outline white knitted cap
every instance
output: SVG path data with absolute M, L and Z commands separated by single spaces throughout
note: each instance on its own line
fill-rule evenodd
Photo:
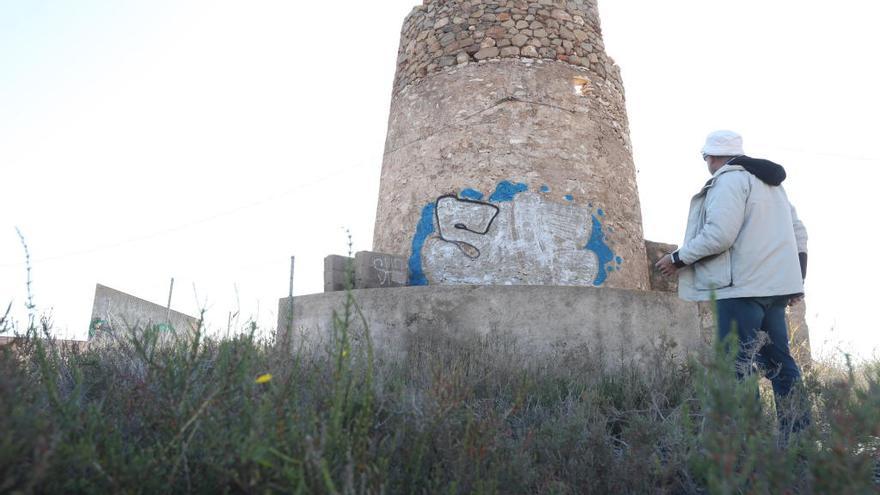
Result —
M 703 155 L 716 156 L 737 156 L 744 155 L 742 137 L 738 134 L 734 132 L 725 130 L 720 130 L 712 133 L 707 137 L 706 142 L 702 150 Z

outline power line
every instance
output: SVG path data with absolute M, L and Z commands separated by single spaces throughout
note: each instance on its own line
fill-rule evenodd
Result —
M 207 216 L 203 218 L 143 235 L 129 238 L 121 241 L 99 245 L 91 248 L 44 257 L 30 261 L 32 265 L 87 255 L 116 248 L 127 245 L 136 244 L 196 226 L 211 222 L 217 219 L 232 215 L 240 211 L 254 208 L 286 197 L 300 190 L 319 184 L 350 170 L 361 167 L 359 165 L 355 165 L 336 170 L 313 181 L 300 184 L 283 192 L 267 198 L 242 205 Z M 14 263 L 10 264 L 0 264 L 0 268 L 6 268 L 19 267 L 21 264 Z

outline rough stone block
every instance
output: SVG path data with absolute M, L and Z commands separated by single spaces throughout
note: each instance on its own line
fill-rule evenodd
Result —
M 353 258 L 336 255 L 330 255 L 324 258 L 324 292 L 332 292 L 345 290 L 349 284 L 350 288 L 354 288 L 353 283 L 348 283 L 348 276 L 354 277 L 353 266 L 354 262 Z M 352 270 L 349 276 L 349 270 Z
M 358 289 L 402 287 L 407 285 L 408 275 L 407 263 L 404 257 L 375 252 L 363 251 L 355 254 L 355 284 Z
M 789 329 L 791 351 L 793 356 L 802 369 L 809 369 L 812 363 L 810 335 L 806 320 L 806 305 L 804 299 L 787 308 L 787 318 Z
M 648 265 L 650 271 L 649 276 L 651 290 L 666 292 L 677 292 L 678 288 L 678 280 L 664 276 L 660 271 L 655 268 L 655 264 L 664 256 L 669 253 L 676 250 L 679 246 L 672 244 L 667 244 L 650 241 L 645 241 Z
M 496 47 L 486 47 L 477 52 L 474 56 L 477 60 L 482 60 L 497 57 L 500 53 L 500 49 Z
M 501 49 L 501 57 L 515 57 L 520 55 L 520 48 L 513 46 L 509 46 Z

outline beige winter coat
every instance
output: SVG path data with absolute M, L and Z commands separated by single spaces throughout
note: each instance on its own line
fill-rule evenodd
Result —
M 700 192 L 692 198 L 684 243 L 677 253 L 678 258 L 687 265 L 679 271 L 679 296 L 685 300 L 700 301 L 710 300 L 713 290 L 717 299 L 803 294 L 803 281 L 798 253 L 806 253 L 807 234 L 789 201 L 783 187 L 768 185 L 741 166 L 728 164 L 718 170 Z

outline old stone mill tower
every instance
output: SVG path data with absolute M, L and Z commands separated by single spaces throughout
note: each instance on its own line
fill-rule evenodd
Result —
M 346 300 L 346 266 L 354 266 L 353 296 L 378 348 L 405 353 L 415 338 L 444 336 L 456 340 L 506 334 L 536 355 L 554 349 L 596 345 L 627 350 L 627 357 L 638 360 L 641 351 L 669 338 L 677 343 L 679 352 L 702 347 L 715 331 L 709 306 L 679 300 L 674 282 L 651 270 L 655 261 L 675 246 L 645 242 L 620 70 L 605 52 L 596 0 L 425 0 L 405 19 L 397 60 L 376 217 L 373 252 L 358 253 L 354 260 L 337 255 L 325 258 L 325 293 L 282 299 L 279 305 L 279 334 L 317 342 L 334 333 L 331 316 Z M 803 306 L 794 321 L 803 326 Z M 796 342 L 807 339 L 805 326 Z
M 647 290 L 649 283 L 638 193 L 619 69 L 604 51 L 596 0 L 426 0 L 405 19 L 399 51 L 382 173 L 373 250 L 407 256 L 410 285 L 542 285 L 595 286 Z

